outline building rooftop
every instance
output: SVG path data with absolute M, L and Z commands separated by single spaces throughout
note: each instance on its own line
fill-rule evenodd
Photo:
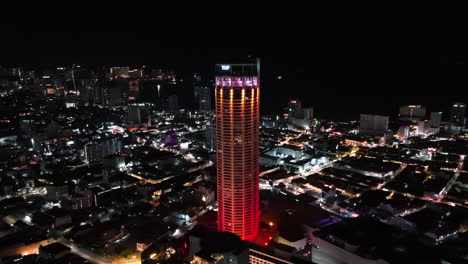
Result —
M 440 263 L 440 256 L 442 252 L 435 250 L 418 238 L 395 227 L 382 223 L 376 219 L 362 216 L 357 218 L 347 219 L 332 225 L 327 226 L 318 231 L 314 232 L 314 235 L 332 243 L 333 239 L 330 240 L 330 235 L 351 245 L 357 246 L 355 254 L 368 259 L 383 259 L 391 263 Z
M 65 251 L 70 250 L 70 248 L 69 247 L 57 242 L 47 245 L 40 248 L 40 251 L 46 253 L 44 254 L 52 255 L 56 255 Z

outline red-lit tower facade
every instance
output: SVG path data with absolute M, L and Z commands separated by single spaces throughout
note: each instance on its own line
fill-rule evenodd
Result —
M 245 240 L 254 240 L 258 234 L 259 224 L 259 122 L 260 81 L 259 77 L 260 71 L 260 63 L 258 59 L 256 63 L 244 64 L 216 64 L 215 92 L 216 114 L 216 138 L 217 160 L 217 189 L 218 211 L 218 230 L 234 233 Z

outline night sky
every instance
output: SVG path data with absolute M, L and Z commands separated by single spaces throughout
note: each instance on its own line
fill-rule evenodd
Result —
M 249 56 L 260 57 L 262 61 L 262 113 L 278 113 L 291 97 L 303 99 L 303 104 L 314 106 L 317 117 L 327 117 L 339 119 L 357 119 L 360 112 L 376 112 L 396 114 L 400 104 L 426 104 L 430 111 L 448 111 L 450 102 L 457 100 L 468 103 L 467 36 L 462 21 L 463 14 L 457 8 L 441 7 L 426 9 L 422 6 L 409 9 L 404 6 L 383 9 L 363 16 L 367 11 L 358 11 L 359 7 L 337 11 L 311 9 L 309 15 L 298 20 L 278 21 L 271 23 L 260 20 L 251 30 L 241 31 L 245 23 L 237 25 L 231 22 L 224 28 L 211 23 L 187 24 L 188 28 L 173 25 L 173 21 L 137 24 L 113 22 L 101 23 L 80 22 L 74 23 L 54 23 L 50 21 L 34 26 L 23 24 L 3 25 L 2 42 L 6 48 L 0 49 L 0 64 L 31 65 L 65 65 L 75 63 L 85 65 L 134 65 L 143 64 L 175 69 L 180 75 L 188 78 L 191 72 L 199 72 L 212 76 L 214 65 L 217 61 Z

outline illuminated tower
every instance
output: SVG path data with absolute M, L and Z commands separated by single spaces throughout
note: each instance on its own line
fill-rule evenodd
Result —
M 260 123 L 259 116 L 260 84 L 259 76 L 260 70 L 260 63 L 258 59 L 256 63 L 248 64 L 216 64 L 215 96 L 216 110 L 217 179 L 218 215 L 218 230 L 234 233 L 245 240 L 255 240 L 259 227 L 259 127 Z
M 465 123 L 465 118 L 466 104 L 457 102 L 456 102 L 452 104 L 452 109 L 450 119 L 451 128 L 454 130 L 460 130 L 464 127 Z

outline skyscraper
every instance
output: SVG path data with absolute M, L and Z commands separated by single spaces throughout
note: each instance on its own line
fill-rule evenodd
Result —
M 128 102 L 128 81 L 126 80 L 121 79 L 117 79 L 108 83 L 104 89 L 103 90 L 103 96 L 102 94 L 104 105 L 111 106 L 115 106 L 125 104 Z
M 140 86 L 140 80 L 138 79 L 130 79 L 129 82 L 129 99 L 130 101 L 134 101 L 138 98 L 139 94 Z
M 424 106 L 418 105 L 406 105 L 400 107 L 400 111 L 399 116 L 401 120 L 410 120 L 414 121 L 423 120 L 426 114 L 426 109 Z
M 110 71 L 112 78 L 128 78 L 129 74 L 129 67 L 113 67 L 109 69 L 111 70 Z
M 289 99 L 288 105 L 288 109 L 290 109 L 290 111 L 294 111 L 301 108 L 302 106 L 302 104 L 301 100 L 297 99 L 291 99 L 290 101 Z
M 136 124 L 140 125 L 142 120 L 141 115 L 141 110 L 139 106 L 130 106 L 128 107 L 128 111 L 127 118 L 128 116 L 127 122 L 130 124 Z
M 439 128 L 441 126 L 441 122 L 442 112 L 431 112 L 430 117 L 429 126 L 432 128 Z
M 364 134 L 376 136 L 383 136 L 388 129 L 389 117 L 387 116 L 374 115 L 366 114 L 361 114 L 360 117 L 360 128 L 359 130 L 361 134 Z
M 464 127 L 465 123 L 465 118 L 466 104 L 458 102 L 456 102 L 452 104 L 452 109 L 450 119 L 450 126 L 454 129 L 460 129 Z
M 171 112 L 175 112 L 179 110 L 179 103 L 178 96 L 173 94 L 167 97 L 167 110 Z
M 401 126 L 398 131 L 397 134 L 397 135 L 400 140 L 404 140 L 408 138 L 409 136 L 409 127 L 407 126 Z
M 201 75 L 197 73 L 193 73 L 193 96 L 195 109 L 202 111 L 211 111 L 212 109 L 211 100 L 212 92 L 211 85 L 206 81 L 202 81 L 202 77 Z
M 302 108 L 302 104 L 301 100 L 297 99 L 290 99 L 288 103 L 288 108 L 287 106 L 286 111 L 287 117 L 288 119 L 294 115 L 295 111 Z
M 196 107 L 198 110 L 205 111 L 210 111 L 211 109 L 211 92 L 212 90 L 207 86 L 194 86 L 194 96 Z
M 260 66 L 259 59 L 256 63 L 246 64 L 216 64 L 215 93 L 216 115 L 217 175 L 218 219 L 218 230 L 234 233 L 245 240 L 255 240 L 259 227 L 259 129 L 260 121 L 259 114 L 260 84 L 259 80 Z
M 303 128 L 308 129 L 309 129 L 313 116 L 313 109 L 312 107 L 308 107 L 304 108 L 301 107 L 296 109 L 291 113 L 293 114 L 288 115 L 288 119 L 290 123 Z

